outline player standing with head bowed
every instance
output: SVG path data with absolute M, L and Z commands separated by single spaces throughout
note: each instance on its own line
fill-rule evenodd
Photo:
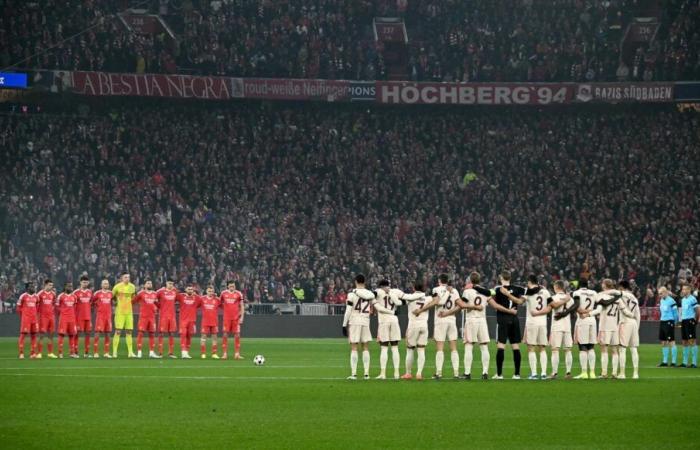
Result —
M 553 313 L 551 324 L 549 344 L 551 348 L 551 360 L 552 370 L 551 379 L 556 379 L 558 372 L 560 357 L 560 350 L 563 349 L 565 356 L 565 378 L 570 380 L 573 361 L 571 349 L 573 344 L 570 314 L 578 310 L 578 304 L 566 292 L 566 283 L 562 280 L 556 280 L 553 286 L 555 293 L 547 307 L 538 314 L 544 314 Z
M 101 280 L 101 289 L 94 292 L 92 299 L 93 304 L 96 310 L 93 343 L 93 358 L 99 358 L 99 333 L 103 336 L 103 355 L 106 359 L 112 357 L 109 351 L 110 345 L 110 335 L 112 331 L 112 307 L 114 297 L 110 289 L 110 285 L 107 279 Z
M 159 311 L 159 328 L 158 345 L 159 355 L 163 356 L 163 340 L 164 334 L 168 334 L 168 358 L 177 358 L 174 354 L 174 335 L 177 331 L 175 304 L 178 292 L 174 285 L 174 280 L 169 277 L 166 281 L 166 286 L 161 288 L 157 292 L 158 301 L 157 303 Z
M 180 306 L 179 315 L 179 330 L 180 336 L 181 358 L 186 359 L 191 359 L 189 352 L 192 338 L 196 332 L 196 326 L 197 310 L 199 302 L 198 297 L 195 293 L 194 287 L 190 282 L 185 289 L 185 292 L 177 295 L 176 299 Z
M 425 348 L 427 344 L 429 332 L 428 325 L 429 311 L 423 309 L 424 305 L 432 301 L 432 298 L 425 295 L 423 285 L 418 282 L 414 284 L 414 292 L 410 294 L 404 295 L 402 301 L 408 305 L 408 324 L 406 332 L 406 343 L 407 349 L 405 363 L 406 373 L 400 378 L 408 380 L 413 379 L 412 368 L 414 357 L 414 349 L 417 354 L 417 365 L 416 380 L 423 380 L 422 372 L 425 364 Z
M 602 282 L 602 291 L 597 294 L 596 299 L 596 305 L 590 316 L 600 315 L 599 328 L 599 334 L 598 338 L 601 349 L 601 378 L 608 378 L 608 349 L 612 355 L 612 368 L 611 377 L 616 378 L 619 361 L 618 346 L 619 348 L 619 313 L 621 297 L 621 293 L 614 289 L 615 283 L 610 279 L 604 279 Z
M 115 326 L 115 332 L 113 340 L 113 357 L 117 358 L 118 349 L 121 336 L 124 331 L 126 335 L 126 344 L 129 358 L 135 358 L 136 356 L 133 352 L 132 332 L 133 328 L 133 314 L 132 301 L 136 293 L 136 286 L 130 282 L 130 276 L 128 272 L 123 272 L 120 277 L 120 281 L 113 288 L 112 292 L 117 302 L 114 324 Z
M 670 294 L 666 287 L 662 286 L 659 290 L 660 303 L 659 304 L 660 313 L 659 332 L 659 339 L 662 346 L 662 361 L 657 367 L 664 367 L 669 366 L 669 352 L 671 355 L 670 367 L 676 366 L 677 356 L 677 349 L 675 343 L 675 327 L 679 320 L 678 313 L 677 302 Z
M 91 356 L 90 349 L 90 334 L 92 330 L 92 292 L 89 288 L 90 283 L 88 277 L 84 275 L 80 277 L 80 287 L 72 293 L 76 296 L 77 302 L 76 310 L 77 312 L 77 327 L 78 333 L 83 333 L 84 339 L 84 352 L 83 357 L 87 358 Z
M 596 357 L 594 348 L 597 337 L 597 324 L 595 318 L 589 315 L 595 307 L 595 302 L 596 292 L 588 288 L 588 280 L 579 280 L 579 289 L 573 292 L 574 301 L 578 301 L 579 305 L 577 312 L 578 316 L 575 326 L 575 340 L 579 348 L 579 357 L 581 368 L 581 374 L 575 377 L 575 379 L 595 379 L 595 367 Z
M 54 284 L 51 279 L 46 279 L 42 290 L 37 294 L 39 299 L 39 327 L 40 335 L 38 343 L 38 350 L 37 357 L 41 359 L 42 349 L 42 341 L 46 338 L 48 338 L 47 348 L 48 352 L 47 357 L 52 359 L 57 357 L 54 353 L 54 334 L 56 330 L 55 308 L 56 296 L 54 289 Z
M 343 334 L 349 337 L 351 352 L 350 362 L 351 366 L 351 374 L 348 379 L 353 380 L 358 379 L 356 375 L 358 362 L 358 346 L 362 345 L 363 350 L 362 357 L 364 372 L 364 378 L 369 380 L 370 355 L 368 346 L 372 339 L 370 328 L 370 316 L 373 305 L 376 301 L 374 294 L 365 288 L 365 276 L 359 273 L 355 278 L 355 288 L 347 296 L 347 304 L 343 320 Z
M 244 300 L 242 292 L 236 289 L 236 283 L 233 281 L 227 281 L 227 289 L 222 292 L 220 296 L 220 300 L 223 307 L 223 336 L 222 340 L 223 352 L 222 359 L 227 359 L 228 355 L 228 340 L 229 334 L 233 334 L 234 338 L 234 359 L 240 360 L 242 357 L 240 353 L 241 343 L 240 337 L 241 331 L 241 326 L 244 320 Z
M 34 283 L 28 281 L 25 285 L 25 292 L 21 294 L 17 302 L 17 310 L 20 315 L 20 333 L 18 342 L 19 352 L 19 359 L 24 359 L 24 344 L 26 335 L 29 334 L 31 343 L 30 352 L 30 358 L 36 358 L 36 349 L 37 333 L 39 329 L 38 318 L 38 314 L 39 297 L 36 295 Z
M 73 291 L 73 284 L 70 282 L 65 283 L 63 292 L 58 296 L 56 305 L 59 309 L 58 344 L 59 349 L 58 354 L 59 359 L 63 357 L 63 344 L 64 336 L 68 335 L 69 339 L 69 353 L 71 358 L 78 358 L 78 349 L 76 308 L 77 298 Z
M 691 292 L 691 286 L 688 284 L 683 284 L 681 291 L 681 328 L 683 347 L 683 362 L 680 367 L 697 368 L 697 357 L 698 349 L 696 343 L 696 326 L 698 318 L 700 315 L 700 307 L 696 298 Z M 689 356 L 692 354 L 691 362 L 689 362 Z
M 520 379 L 521 355 L 519 348 L 519 344 L 521 340 L 520 324 L 517 315 L 517 307 L 525 301 L 522 297 L 525 293 L 526 289 L 520 286 L 511 285 L 511 273 L 505 269 L 499 276 L 500 284 L 495 289 L 495 296 L 489 300 L 490 306 L 497 310 L 497 354 L 496 358 L 497 368 L 497 375 L 493 378 L 498 380 L 503 379 L 503 366 L 505 355 L 505 346 L 509 342 L 513 351 L 514 371 L 513 379 Z
M 530 370 L 530 375 L 528 379 L 532 380 L 543 379 L 547 379 L 547 370 L 548 360 L 546 348 L 548 344 L 547 333 L 547 313 L 549 312 L 548 305 L 551 301 L 551 294 L 547 289 L 539 285 L 537 276 L 533 274 L 528 276 L 527 289 L 525 294 L 526 304 L 526 317 L 524 337 L 524 342 L 527 346 L 528 352 L 528 359 Z M 540 364 L 540 375 L 538 378 L 537 365 L 537 361 L 538 355 Z
M 200 342 L 200 352 L 202 360 L 206 358 L 206 342 L 208 337 L 211 336 L 212 342 L 212 359 L 220 359 L 217 353 L 218 349 L 218 343 L 217 339 L 218 331 L 218 314 L 221 304 L 219 298 L 216 294 L 214 286 L 210 283 L 207 287 L 205 296 L 199 296 L 198 305 L 202 310 L 202 315 Z
M 639 332 L 640 318 L 639 303 L 636 297 L 631 293 L 629 281 L 624 280 L 619 283 L 619 288 L 622 293 L 622 298 L 620 312 L 621 312 L 619 330 L 620 337 L 619 362 L 619 372 L 617 377 L 622 379 L 626 378 L 625 372 L 626 366 L 626 349 L 630 348 L 633 366 L 633 379 L 639 379 L 639 357 L 638 353 L 639 341 Z
M 143 333 L 148 331 L 149 337 L 149 358 L 158 358 L 162 357 L 154 352 L 155 344 L 156 318 L 157 310 L 158 295 L 153 289 L 153 284 L 151 280 L 146 280 L 144 284 L 144 289 L 138 292 L 138 293 L 131 302 L 139 305 L 139 315 L 137 341 L 137 357 L 142 358 Z
M 388 361 L 388 349 L 391 348 L 392 352 L 392 361 L 394 369 L 394 379 L 400 379 L 400 357 L 398 344 L 401 339 L 401 333 L 398 318 L 396 315 L 396 308 L 402 304 L 401 300 L 405 294 L 400 289 L 391 289 L 389 281 L 385 279 L 380 281 L 375 294 L 377 301 L 374 306 L 378 316 L 378 338 L 380 345 L 380 374 L 376 379 L 386 379 L 386 369 Z

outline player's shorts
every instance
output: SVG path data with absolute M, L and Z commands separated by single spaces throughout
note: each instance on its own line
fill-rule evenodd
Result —
M 159 325 L 159 331 L 162 333 L 172 333 L 177 331 L 177 326 L 176 322 L 175 317 L 162 317 L 161 315 Z
M 187 335 L 192 336 L 196 334 L 196 324 L 193 320 L 192 322 L 182 323 L 180 324 L 179 331 L 180 335 Z
M 547 329 L 546 325 L 532 325 L 526 323 L 524 336 L 522 341 L 528 345 L 535 346 L 545 346 L 548 344 L 547 335 Z
M 114 325 L 117 330 L 133 330 L 133 314 L 122 314 L 116 313 L 114 320 Z
M 512 344 L 519 344 L 521 341 L 521 333 L 519 321 L 516 316 L 512 319 L 502 319 L 497 321 L 497 341 L 502 344 L 509 342 Z
M 553 349 L 565 348 L 566 349 L 571 348 L 573 344 L 572 336 L 570 331 L 552 331 L 550 337 L 550 344 Z
M 96 319 L 94 331 L 96 332 L 107 333 L 112 332 L 112 320 L 111 316 L 103 316 L 97 315 Z
M 437 342 L 453 341 L 457 340 L 458 336 L 458 332 L 457 327 L 455 322 L 439 322 L 434 324 L 434 332 L 433 337 Z
M 37 333 L 39 329 L 39 323 L 35 320 L 31 320 L 22 318 L 21 320 L 20 329 L 20 333 Z
M 238 319 L 230 319 L 224 318 L 223 323 L 223 331 L 226 333 L 231 333 L 236 334 L 240 333 L 240 320 Z
M 596 323 L 594 318 L 590 318 L 593 320 L 587 320 L 588 318 L 578 319 L 576 323 L 575 332 L 575 339 L 577 344 L 582 345 L 588 345 L 597 343 L 597 338 Z
M 77 329 L 76 322 L 72 321 L 68 321 L 59 319 L 58 333 L 64 335 L 73 335 L 77 334 Z
M 686 319 L 681 321 L 681 328 L 682 340 L 696 339 L 697 334 L 696 331 L 696 323 L 695 319 Z
M 218 325 L 202 325 L 201 330 L 201 334 L 204 335 L 214 335 L 218 334 Z
M 467 343 L 476 344 L 488 344 L 490 340 L 487 323 L 486 319 L 467 319 L 464 329 L 464 338 Z
M 140 317 L 138 323 L 138 331 L 145 332 L 149 332 L 154 333 L 156 330 L 156 321 L 155 317 L 151 318 Z
M 366 343 L 372 341 L 372 337 L 369 325 L 349 325 L 349 341 L 354 344 L 361 343 Z
M 423 327 L 409 327 L 406 331 L 406 341 L 408 347 L 426 347 L 428 340 L 428 330 L 427 326 Z
M 619 344 L 619 333 L 616 329 L 615 331 L 599 331 L 599 342 L 601 345 L 618 346 Z
M 664 321 L 660 322 L 659 335 L 659 340 L 663 342 L 664 341 L 668 342 L 675 341 L 675 324 L 673 320 L 668 321 Z
M 401 340 L 401 334 L 400 327 L 398 321 L 391 321 L 391 322 L 378 323 L 378 337 L 380 342 L 383 343 L 396 342 Z
M 48 317 L 41 317 L 40 320 L 40 324 L 39 328 L 41 333 L 54 333 L 56 329 L 55 317 L 51 316 L 50 317 L 46 316 Z
M 620 324 L 619 329 L 619 333 L 620 345 L 624 347 L 639 347 L 639 327 L 636 321 L 632 322 L 627 322 Z
M 87 319 L 89 320 L 78 320 L 77 323 L 77 331 L 82 332 L 88 332 L 92 330 L 92 325 L 91 320 Z

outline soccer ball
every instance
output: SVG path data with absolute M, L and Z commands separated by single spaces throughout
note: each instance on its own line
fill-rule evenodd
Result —
M 258 366 L 262 366 L 265 362 L 265 359 L 263 355 L 256 355 L 253 360 L 254 364 Z

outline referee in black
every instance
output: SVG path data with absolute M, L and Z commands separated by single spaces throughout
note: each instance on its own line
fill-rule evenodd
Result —
M 519 320 L 517 316 L 517 307 L 525 301 L 522 297 L 526 292 L 525 287 L 510 285 L 511 273 L 504 269 L 499 276 L 500 284 L 495 287 L 495 294 L 489 301 L 490 306 L 497 310 L 497 353 L 496 357 L 497 373 L 494 379 L 503 379 L 503 366 L 506 343 L 510 343 L 513 352 L 514 372 L 513 379 L 520 379 L 521 354 L 519 348 L 522 336 L 520 328 Z

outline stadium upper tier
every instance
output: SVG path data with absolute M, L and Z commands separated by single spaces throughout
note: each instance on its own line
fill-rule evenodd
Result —
M 95 70 L 112 72 L 183 73 L 263 77 L 345 79 L 360 80 L 391 79 L 445 81 L 533 81 L 700 80 L 700 7 L 696 0 L 592 0 L 407 0 L 385 1 L 299 0 L 156 0 L 151 1 L 101 0 L 39 0 L 35 1 L 9 0 L 4 2 L 0 40 L 2 68 L 19 62 L 18 67 L 37 69 Z M 400 18 L 405 28 L 388 28 L 389 38 L 373 26 L 376 17 Z M 145 8 L 151 17 L 117 14 L 134 5 Z
M 679 280 L 698 272 L 700 263 L 697 176 L 700 171 L 699 119 L 697 113 L 681 113 L 669 107 L 642 107 L 614 112 L 588 108 L 537 111 L 533 109 L 366 109 L 355 106 L 248 103 L 212 104 L 128 101 L 85 116 L 0 116 L 0 261 L 0 284 L 4 292 L 17 292 L 23 280 L 75 280 L 85 270 L 91 277 L 114 276 L 128 267 L 136 283 L 150 276 L 159 286 L 168 275 L 201 283 L 237 279 L 253 301 L 289 299 L 295 282 L 306 289 L 308 301 L 348 288 L 354 272 L 368 273 L 373 284 L 382 275 L 406 289 L 413 280 L 446 271 L 461 280 L 476 268 L 489 284 L 503 267 L 513 269 L 517 280 L 532 272 L 547 278 L 633 278 L 646 298 L 645 288 Z

